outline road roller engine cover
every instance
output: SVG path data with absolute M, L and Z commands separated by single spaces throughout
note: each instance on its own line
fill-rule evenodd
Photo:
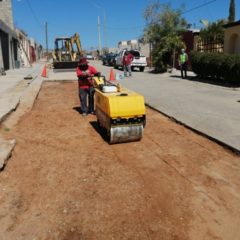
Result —
M 135 92 L 125 88 L 121 88 L 119 84 L 114 84 L 110 81 L 106 81 L 104 77 L 94 77 L 94 81 L 96 90 L 95 95 L 95 102 L 97 121 L 99 125 L 100 129 L 104 130 L 107 136 L 109 144 L 135 141 L 139 141 L 143 135 L 143 130 L 145 126 L 146 121 L 146 117 L 144 100 L 143 96 Z

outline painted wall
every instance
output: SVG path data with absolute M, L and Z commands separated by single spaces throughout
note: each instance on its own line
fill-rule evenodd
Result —
M 19 50 L 18 48 L 20 59 L 20 66 L 22 67 L 26 67 L 30 66 L 30 42 L 26 33 L 23 31 L 19 29 L 16 29 L 16 32 L 18 36 L 19 44 Z
M 233 54 L 235 53 L 240 54 L 240 24 L 238 25 L 226 28 L 225 30 L 224 41 L 224 53 Z

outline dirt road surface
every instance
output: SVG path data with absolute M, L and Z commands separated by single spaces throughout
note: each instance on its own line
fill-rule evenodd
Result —
M 68 83 L 45 83 L 32 110 L 23 116 L 14 128 L 0 130 L 6 139 L 16 138 L 17 144 L 12 156 L 4 170 L 0 174 L 0 240 L 84 240 L 90 239 L 169 240 L 240 240 L 240 159 L 237 155 L 175 123 L 157 112 L 147 109 L 147 122 L 143 139 L 139 142 L 127 143 L 109 146 L 98 132 L 95 116 L 90 115 L 84 118 L 77 112 L 79 104 L 76 82 Z

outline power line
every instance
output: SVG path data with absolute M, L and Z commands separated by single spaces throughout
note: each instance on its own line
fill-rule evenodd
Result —
M 216 0 L 213 0 L 209 1 L 205 3 L 199 5 L 190 9 L 183 12 L 181 13 L 184 14 L 191 12 L 195 10 L 203 7 L 213 3 L 214 2 L 218 1 Z
M 42 24 L 39 20 L 34 11 L 29 1 L 30 0 L 26 0 L 27 3 L 30 10 L 32 14 L 32 15 L 37 23 L 41 26 L 42 26 Z
M 182 12 L 182 14 L 185 14 L 193 11 L 206 6 L 211 4 L 217 1 L 218 0 L 213 0 L 209 1 L 199 5 L 187 10 Z M 133 26 L 131 27 L 107 27 L 107 29 L 112 30 L 131 30 L 143 28 L 145 26 Z
M 102 9 L 102 7 L 97 4 L 93 1 L 89 0 L 91 4 L 95 7 L 99 9 Z

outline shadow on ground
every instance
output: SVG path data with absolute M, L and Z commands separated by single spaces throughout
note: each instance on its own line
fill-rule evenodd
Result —
M 98 121 L 91 121 L 89 122 L 94 129 L 102 138 L 107 144 L 109 140 L 108 138 L 106 130 L 103 128 L 101 128 L 97 122 Z
M 91 121 L 89 122 L 90 124 L 94 129 L 102 138 L 105 142 L 108 142 L 108 138 L 106 130 L 103 128 L 101 128 L 97 122 L 98 121 Z M 72 109 L 80 114 L 82 114 L 82 112 L 81 107 L 77 106 L 73 107 Z
M 82 112 L 81 107 L 77 106 L 73 107 L 72 109 L 76 111 L 80 114 L 82 114 Z
M 168 72 L 161 72 L 157 71 L 154 69 L 150 69 L 146 71 L 144 71 L 150 74 L 157 74 L 155 75 L 159 74 L 163 74 Z
M 222 80 L 219 80 L 217 81 L 209 78 L 205 79 L 201 79 L 198 77 L 194 76 L 190 76 L 186 78 L 183 78 L 183 79 L 178 75 L 170 75 L 171 78 L 177 78 L 183 80 L 191 81 L 194 82 L 198 82 L 205 83 L 218 86 L 233 88 L 237 88 L 240 87 L 240 82 L 238 83 L 236 83 L 226 82 Z

